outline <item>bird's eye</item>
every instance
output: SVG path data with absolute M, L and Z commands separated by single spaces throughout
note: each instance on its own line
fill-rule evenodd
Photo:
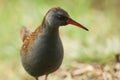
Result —
M 65 16 L 59 15 L 57 16 L 59 20 L 65 20 L 66 19 Z

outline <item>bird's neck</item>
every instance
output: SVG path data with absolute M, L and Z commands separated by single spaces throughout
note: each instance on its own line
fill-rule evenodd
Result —
M 49 25 L 44 22 L 46 21 L 43 21 L 41 25 L 33 32 L 35 34 L 33 35 L 40 36 L 42 35 L 40 34 L 48 35 L 49 37 L 49 35 L 53 36 L 57 35 L 59 38 L 59 27 L 58 26 L 54 26 L 54 27 Z
M 55 27 L 48 25 L 44 24 L 43 27 L 43 33 L 45 33 L 47 35 L 52 35 L 53 36 L 58 35 L 59 37 L 59 27 L 57 26 L 53 26 Z

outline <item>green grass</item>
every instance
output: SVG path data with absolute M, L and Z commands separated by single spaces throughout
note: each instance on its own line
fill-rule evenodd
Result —
M 119 17 L 118 19 L 119 14 L 118 10 L 119 8 L 115 5 L 116 1 L 109 0 L 103 1 L 104 5 L 97 3 L 93 3 L 96 1 L 92 0 L 63 0 L 33 0 L 15 0 L 1 0 L 0 3 L 0 67 L 0 78 L 3 80 L 26 80 L 31 79 L 23 69 L 20 62 L 20 48 L 22 44 L 22 42 L 20 38 L 19 33 L 20 28 L 24 25 L 29 27 L 33 30 L 40 24 L 45 14 L 50 8 L 55 6 L 59 6 L 63 8 L 68 11 L 72 18 L 84 25 L 89 29 L 89 32 L 83 30 L 76 27 L 70 25 L 66 27 L 61 27 L 60 30 L 61 36 L 65 49 L 65 55 L 64 64 L 70 65 L 70 61 L 76 60 L 82 62 L 95 62 L 100 63 L 109 62 L 109 60 L 113 60 L 114 58 L 114 54 L 119 52 L 120 42 L 120 38 L 119 33 L 120 35 L 119 29 L 120 31 Z M 103 8 L 101 11 L 101 7 Z

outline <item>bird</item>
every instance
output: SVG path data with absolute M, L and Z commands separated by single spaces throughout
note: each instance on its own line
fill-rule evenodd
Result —
M 59 28 L 60 26 L 64 26 L 70 24 L 76 26 L 77 26 L 84 29 L 84 30 L 88 31 L 88 29 L 79 23 L 72 19 L 68 13 L 63 8 L 59 7 L 54 7 L 50 9 L 49 9 L 44 18 L 40 26 L 39 26 L 32 32 L 26 27 L 24 26 L 21 30 L 20 32 L 21 38 L 23 42 L 20 52 L 21 60 L 23 66 L 26 72 L 37 80 L 38 80 L 39 77 L 45 75 L 45 80 L 47 80 L 48 75 L 53 72 L 54 72 L 59 68 L 62 63 L 64 55 L 64 51 L 60 36 L 59 35 Z

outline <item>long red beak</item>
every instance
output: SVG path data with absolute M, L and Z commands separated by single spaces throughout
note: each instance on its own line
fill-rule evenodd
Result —
M 77 26 L 86 30 L 86 31 L 90 31 L 88 29 L 79 23 L 69 18 L 66 22 L 68 23 L 66 24 L 71 24 Z

